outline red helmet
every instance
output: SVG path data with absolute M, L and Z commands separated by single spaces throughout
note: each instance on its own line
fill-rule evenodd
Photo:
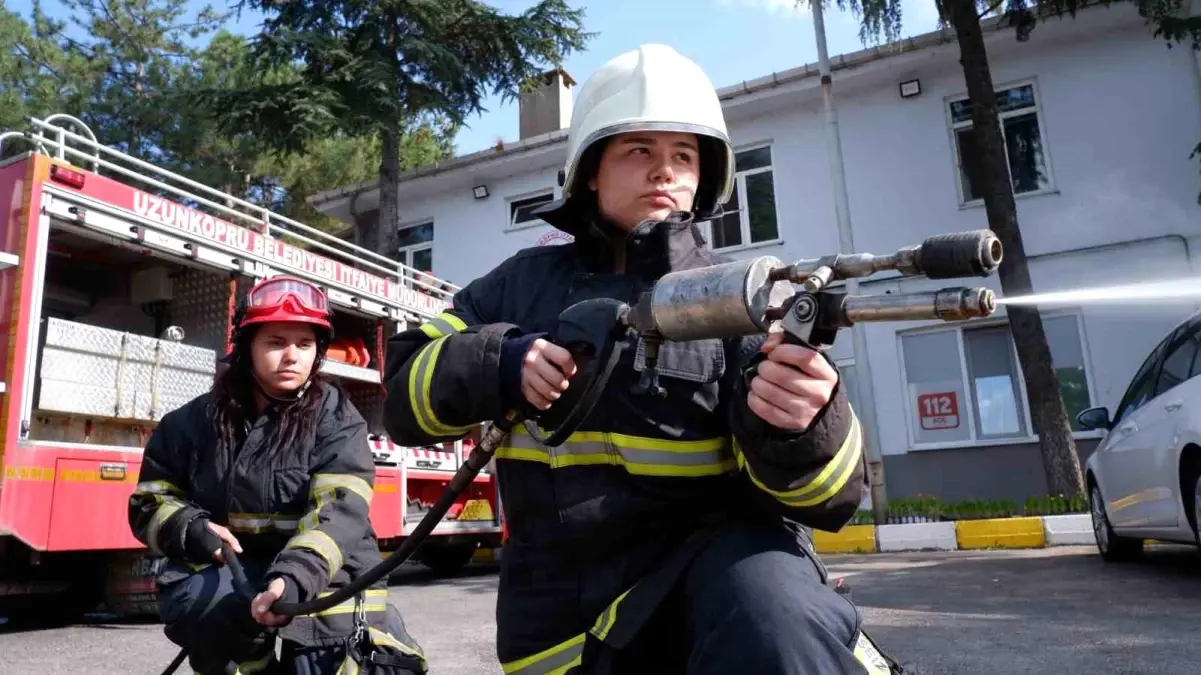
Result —
M 242 316 L 236 328 L 242 328 L 254 324 L 274 322 L 290 322 L 309 323 L 327 330 L 331 329 L 327 296 L 315 284 L 290 276 L 277 276 L 260 282 L 253 287 L 247 295 Z

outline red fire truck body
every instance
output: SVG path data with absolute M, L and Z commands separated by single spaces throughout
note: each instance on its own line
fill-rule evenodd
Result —
M 323 371 L 340 381 L 370 425 L 377 470 L 371 520 L 384 552 L 395 549 L 449 482 L 464 456 L 463 443 L 433 449 L 394 446 L 383 434 L 381 372 L 386 336 L 430 319 L 448 307 L 454 286 L 347 242 L 104 147 L 73 117 L 31 121 L 31 132 L 0 134 L 0 151 L 14 141 L 32 142 L 38 150 L 0 161 L 0 474 L 0 615 L 65 590 L 74 609 L 86 610 L 103 597 L 114 612 L 153 613 L 153 576 L 159 564 L 131 534 L 127 522 L 127 500 L 136 483 L 145 440 L 163 415 L 208 389 L 227 344 L 235 297 L 255 282 L 278 274 L 297 275 L 322 285 L 335 309 L 336 341 Z M 437 569 L 464 565 L 477 551 L 501 546 L 500 505 L 491 472 L 484 471 L 450 511 L 415 557 Z M 61 119 L 78 126 L 82 135 L 56 125 Z

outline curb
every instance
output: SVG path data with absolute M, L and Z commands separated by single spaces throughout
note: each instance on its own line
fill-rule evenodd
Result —
M 819 554 L 845 554 L 939 550 L 1026 549 L 1068 545 L 1086 545 L 1094 543 L 1091 519 L 1087 513 L 1063 515 L 882 525 L 850 525 L 835 533 L 813 530 L 814 545 Z

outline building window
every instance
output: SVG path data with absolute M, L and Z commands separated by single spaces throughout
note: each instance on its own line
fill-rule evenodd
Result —
M 549 192 L 527 197 L 510 201 L 510 213 L 509 230 L 528 226 L 532 224 L 545 224 L 544 220 L 533 214 L 536 209 L 545 204 L 551 202 L 554 198 L 553 192 Z
M 397 230 L 397 245 L 395 259 L 404 264 L 421 271 L 432 273 L 432 259 L 434 240 L 434 221 L 427 221 L 403 225 Z
M 861 410 L 859 403 L 857 384 L 858 375 L 855 366 L 855 361 L 851 359 L 835 361 L 840 377 L 840 382 L 848 398 L 850 404 L 854 410 L 859 411 Z
M 774 189 L 774 175 L 772 163 L 771 145 L 739 151 L 735 156 L 736 181 L 731 198 L 724 206 L 725 214 L 719 219 L 711 221 L 710 246 L 714 249 L 724 249 L 777 240 L 779 236 Z
M 991 325 L 918 332 L 900 336 L 907 393 L 906 406 L 914 444 L 979 443 L 1035 439 L 1039 430 L 1033 427 L 1016 350 L 1008 325 Z M 1073 432 L 1081 430 L 1074 417 L 1093 404 L 1078 317 L 1070 314 L 1044 317 L 1043 324 Z
M 1015 195 L 1051 190 L 1052 185 L 1034 84 L 1024 84 L 996 92 L 1001 127 L 1006 149 L 1005 155 Z M 959 173 L 959 186 L 962 204 L 977 202 L 983 198 L 978 165 L 980 157 L 972 130 L 970 99 L 963 98 L 950 102 L 950 114 Z

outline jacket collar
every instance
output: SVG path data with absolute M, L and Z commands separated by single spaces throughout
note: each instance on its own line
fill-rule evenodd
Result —
M 671 270 L 685 268 L 703 252 L 704 241 L 691 213 L 680 211 L 673 212 L 662 220 L 645 220 L 628 232 L 599 216 L 557 201 L 536 211 L 537 215 L 558 229 L 574 237 L 573 248 L 577 259 L 589 273 L 624 273 L 654 281 Z

